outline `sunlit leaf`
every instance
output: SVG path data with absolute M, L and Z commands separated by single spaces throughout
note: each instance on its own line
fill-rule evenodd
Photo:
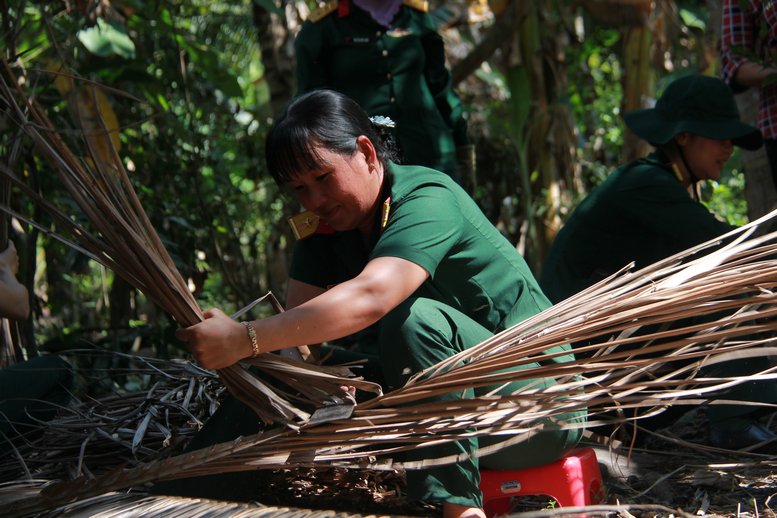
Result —
M 127 59 L 131 59 L 135 57 L 135 48 L 134 44 L 127 34 L 125 28 L 118 24 L 107 23 L 99 18 L 97 25 L 88 29 L 83 30 L 78 32 L 78 38 L 89 51 L 98 56 L 105 57 L 116 55 Z
M 101 140 L 105 137 L 102 133 L 103 126 L 107 130 L 112 144 L 116 150 L 120 150 L 121 144 L 119 137 L 119 128 L 118 119 L 108 98 L 102 90 L 89 88 L 79 91 L 76 101 L 78 104 L 78 112 L 80 116 L 83 129 L 90 130 L 88 138 L 97 140 Z M 105 147 L 105 153 L 102 157 L 107 161 L 109 151 L 106 143 L 102 143 L 100 147 Z M 99 134 L 94 134 L 97 129 Z
M 684 24 L 688 27 L 695 28 L 701 31 L 706 31 L 707 24 L 704 18 L 700 16 L 700 13 L 694 11 L 686 8 L 681 8 L 679 14 Z

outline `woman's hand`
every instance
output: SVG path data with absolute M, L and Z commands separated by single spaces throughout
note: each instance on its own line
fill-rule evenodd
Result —
M 258 320 L 253 323 L 260 352 L 269 352 L 309 344 L 316 344 L 350 335 L 365 328 L 379 320 L 414 292 L 430 275 L 421 267 L 407 260 L 393 257 L 380 257 L 369 262 L 361 274 L 326 291 L 314 289 L 295 300 L 299 305 L 282 313 Z M 175 336 L 187 344 L 188 348 L 203 367 L 211 369 L 224 368 L 252 355 L 251 341 L 245 326 L 232 320 L 220 310 L 213 309 L 204 313 L 205 320 L 188 328 L 178 330 Z
M 246 329 L 241 323 L 235 321 L 218 309 L 211 309 L 204 313 L 205 320 L 188 328 L 176 330 L 176 338 L 185 342 L 188 349 L 194 356 L 200 365 L 208 369 L 219 369 L 227 367 L 247 357 L 251 356 L 253 352 L 250 339 Z

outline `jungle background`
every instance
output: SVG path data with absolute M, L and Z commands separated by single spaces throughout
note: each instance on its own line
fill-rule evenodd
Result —
M 274 118 L 295 92 L 293 38 L 317 2 L 300 0 L 170 1 L 113 0 L 11 1 L 0 1 L 3 56 L 63 133 L 78 127 L 74 113 L 90 112 L 104 120 L 146 211 L 202 307 L 220 307 L 230 314 L 270 290 L 282 298 L 293 235 L 284 221 L 300 207 L 275 186 L 264 167 L 264 137 Z M 430 1 L 430 8 L 443 35 L 455 86 L 464 103 L 477 156 L 476 174 L 465 185 L 477 203 L 524 255 L 537 276 L 548 245 L 576 204 L 619 164 L 649 150 L 623 127 L 622 112 L 649 106 L 668 82 L 689 72 L 717 75 L 721 1 L 619 0 L 490 0 Z M 0 213 L 0 247 L 13 238 L 21 258 L 20 277 L 31 292 L 33 315 L 13 328 L 13 347 L 3 360 L 5 364 L 45 353 L 84 349 L 167 359 L 186 358 L 186 350 L 172 337 L 177 324 L 124 280 L 53 237 L 58 230 L 42 208 L 4 181 L 0 185 L 3 202 L 24 219 Z M 708 182 L 703 189 L 704 202 L 720 217 L 738 225 L 769 210 L 776 197 L 762 153 L 735 152 L 719 182 Z M 49 168 L 9 122 L 3 106 L 0 112 L 0 163 L 76 220 L 83 217 Z M 133 369 L 126 355 L 83 355 L 69 357 L 88 373 L 78 389 L 93 396 L 137 390 L 148 385 L 148 371 Z M 754 91 L 738 98 L 744 117 L 754 120 Z

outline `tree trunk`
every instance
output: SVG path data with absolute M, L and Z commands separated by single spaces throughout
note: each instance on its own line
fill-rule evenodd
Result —
M 119 276 L 114 274 L 109 293 L 109 316 L 110 328 L 116 335 L 129 328 L 130 319 L 134 318 L 131 301 L 132 286 Z
M 295 27 L 299 23 L 288 16 L 285 21 L 261 7 L 258 2 L 253 2 L 253 19 L 261 52 L 264 69 L 264 79 L 269 87 L 271 116 L 276 116 L 281 112 L 288 102 L 296 89 L 294 78 L 295 69 L 292 49 L 293 35 L 287 23 L 292 23 Z M 287 14 L 291 15 L 292 9 L 288 9 Z
M 629 27 L 624 30 L 623 53 L 622 63 L 624 68 L 623 79 L 623 90 L 622 113 L 648 107 L 648 101 L 655 97 L 654 85 L 655 77 L 650 57 L 653 40 L 653 35 L 650 29 L 645 27 Z M 649 144 L 628 130 L 624 136 L 624 146 L 623 155 L 626 161 L 630 161 L 645 155 L 650 149 Z
M 506 5 L 502 6 L 502 11 L 495 12 L 496 20 L 485 36 L 469 54 L 453 66 L 451 71 L 452 81 L 455 86 L 477 70 L 483 62 L 488 59 L 513 36 L 519 26 L 528 15 L 531 3 L 515 0 Z

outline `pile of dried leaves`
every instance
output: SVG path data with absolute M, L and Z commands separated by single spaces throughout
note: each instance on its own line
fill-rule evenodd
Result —
M 177 454 L 218 408 L 226 389 L 214 374 L 186 361 L 156 359 L 110 352 L 86 351 L 71 351 L 82 363 L 85 356 L 120 357 L 130 362 L 129 368 L 134 378 L 147 380 L 143 389 L 132 391 L 118 391 L 96 398 L 90 393 L 74 394 L 70 404 L 59 409 L 54 419 L 40 423 L 37 430 L 25 434 L 13 450 L 0 459 L 0 482 L 28 479 L 68 480 L 84 475 L 92 478 L 122 466 L 131 466 Z M 86 385 L 100 375 L 91 369 L 82 371 L 79 385 Z M 76 365 L 80 362 L 73 359 L 70 364 Z
M 119 467 L 132 467 L 182 453 L 186 445 L 218 408 L 226 392 L 215 374 L 186 361 L 157 359 L 117 353 L 81 350 L 69 352 L 72 365 L 97 363 L 83 357 L 119 357 L 128 363 L 134 381 L 145 380 L 143 389 L 110 393 L 98 398 L 85 395 L 75 396 L 67 407 L 60 408 L 54 419 L 41 423 L 35 432 L 26 434 L 13 450 L 0 457 L 0 489 L 21 491 L 26 482 L 32 489 L 53 480 L 71 480 L 80 476 L 104 476 Z M 312 509 L 332 509 L 421 516 L 435 514 L 436 507 L 408 500 L 404 495 L 405 477 L 400 470 L 350 470 L 339 468 L 266 470 L 266 483 L 254 498 L 263 505 Z M 65 506 L 89 514 L 89 509 L 134 507 L 145 498 L 145 487 L 140 487 L 119 498 L 114 494 L 106 495 L 75 506 Z M 76 369 L 82 382 L 102 377 L 93 369 Z M 199 505 L 223 508 L 222 503 L 203 501 Z M 242 506 L 228 506 L 223 512 L 244 511 Z M 178 505 L 192 506 L 189 500 L 181 500 Z

